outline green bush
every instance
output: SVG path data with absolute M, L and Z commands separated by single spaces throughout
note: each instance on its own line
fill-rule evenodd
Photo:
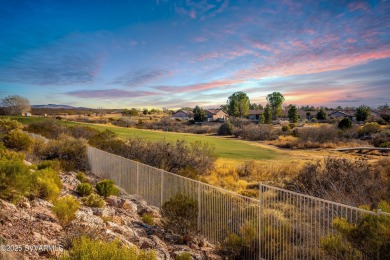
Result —
M 218 249 L 218 250 L 222 255 L 227 257 L 227 259 L 234 259 L 240 255 L 241 251 L 243 248 L 243 241 L 241 237 L 233 233 L 231 233 L 221 244 Z
M 50 139 L 58 139 L 61 134 L 69 134 L 69 129 L 55 121 L 56 120 L 50 119 L 52 120 L 47 120 L 40 122 L 32 123 L 28 125 L 27 130 L 29 132 L 35 133 L 43 136 Z
M 180 235 L 190 235 L 196 233 L 197 224 L 198 208 L 198 203 L 197 201 L 186 196 L 181 194 L 177 194 L 168 201 L 163 204 L 161 212 L 162 218 L 163 223 L 166 228 Z
M 388 145 L 386 144 L 390 142 L 390 130 L 384 130 L 378 133 L 374 134 L 373 135 L 372 144 L 376 147 L 385 147 Z
M 117 187 L 115 186 L 113 181 L 111 180 L 102 180 L 96 184 L 96 187 L 97 193 L 105 198 L 111 195 L 117 195 L 119 191 Z
M 60 193 L 62 185 L 61 180 L 59 176 L 57 171 L 56 171 L 51 168 L 46 168 L 34 172 L 33 174 L 34 178 L 34 182 L 32 191 L 30 196 L 37 197 L 51 201 L 55 201 Z
M 13 130 L 8 134 L 4 137 L 3 142 L 4 140 L 4 144 L 7 148 L 12 149 L 18 151 L 27 151 L 31 149 L 33 145 L 33 140 L 29 135 L 25 133 L 20 130 Z
M 87 156 L 86 149 L 86 142 L 81 139 L 76 139 L 70 136 L 65 135 L 61 134 L 58 140 L 50 140 L 47 145 L 47 146 L 43 153 L 43 159 L 49 160 L 58 159 L 61 163 L 61 167 L 67 170 L 86 170 L 88 166 Z
M 83 197 L 90 195 L 93 191 L 93 188 L 91 184 L 87 183 L 81 183 L 77 186 L 76 191 L 78 194 L 79 195 Z
M 143 214 L 142 219 L 143 222 L 148 225 L 153 226 L 154 224 L 154 219 L 152 215 L 150 214 Z
M 93 207 L 102 208 L 104 205 L 104 200 L 98 195 L 94 193 L 93 193 L 88 196 L 81 199 L 84 205 L 91 207 Z
M 97 260 L 114 260 L 118 259 L 123 260 L 152 260 L 156 259 L 154 251 L 150 251 L 140 250 L 136 247 L 132 247 L 122 246 L 119 240 L 115 240 L 110 242 L 106 242 L 98 240 L 91 239 L 83 236 L 76 238 L 72 241 L 72 248 L 61 257 L 64 260 L 76 259 L 81 260 L 88 260 L 92 259 Z
M 87 177 L 86 176 L 83 172 L 78 172 L 76 176 L 76 180 L 77 178 L 81 183 L 82 181 L 82 183 L 87 181 Z
M 368 259 L 390 259 L 390 217 L 383 215 L 371 215 L 366 214 L 357 224 L 351 224 L 346 219 L 340 218 L 333 219 L 333 225 L 339 234 L 335 236 L 328 236 L 321 241 L 321 244 L 324 250 L 331 256 L 340 257 L 339 251 L 345 258 L 355 259 L 359 258 Z M 390 212 L 390 206 L 387 202 L 383 201 L 377 206 L 385 212 Z
M 221 125 L 218 130 L 218 135 L 226 136 L 227 135 L 233 135 L 233 126 L 230 121 L 227 121 L 222 124 Z
M 0 135 L 5 135 L 10 133 L 11 131 L 20 129 L 22 128 L 22 124 L 21 124 L 15 120 L 12 120 L 8 118 L 1 118 L 0 121 Z
M 282 131 L 284 131 L 285 132 L 290 130 L 290 129 L 289 125 L 283 125 L 282 127 Z
M 22 161 L 24 160 L 26 156 L 24 153 L 20 152 L 11 151 L 5 148 L 4 144 L 1 141 L 0 144 L 0 158 L 1 158 L 14 161 Z
M 80 205 L 78 201 L 73 196 L 69 195 L 66 196 L 61 198 L 57 200 L 52 208 L 52 210 L 56 215 L 58 219 L 60 224 L 64 227 L 68 225 L 75 217 L 75 216 L 76 211 L 80 208 Z
M 193 258 L 191 254 L 187 252 L 185 252 L 181 253 L 182 254 L 176 256 L 175 259 L 176 260 L 192 260 Z
M 381 128 L 379 124 L 375 122 L 370 122 L 372 123 L 367 123 L 363 125 L 363 127 L 359 130 L 359 134 L 362 135 L 367 135 L 380 132 L 381 130 Z
M 0 198 L 8 200 L 15 202 L 23 196 L 28 196 L 31 190 L 33 179 L 29 167 L 24 164 L 21 160 L 8 159 L 6 156 L 2 156 L 0 160 Z
M 61 170 L 61 163 L 57 160 L 46 160 L 41 162 L 37 165 L 37 169 L 40 170 L 50 168 L 58 172 L 59 171 Z
M 338 128 L 339 128 L 343 130 L 348 129 L 352 127 L 352 122 L 349 118 L 345 117 L 347 118 L 343 118 L 338 124 Z
M 379 147 L 386 148 L 390 148 L 390 141 L 386 141 L 388 142 L 384 142 L 379 145 Z

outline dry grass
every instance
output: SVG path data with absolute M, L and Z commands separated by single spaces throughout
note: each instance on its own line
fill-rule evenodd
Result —
M 354 139 L 350 141 L 332 141 L 324 142 L 308 141 L 304 141 L 296 137 L 292 136 L 279 136 L 277 140 L 269 141 L 268 144 L 274 145 L 281 148 L 296 149 L 314 149 L 318 148 L 327 149 L 331 149 L 343 147 L 369 146 L 368 142 L 360 140 Z

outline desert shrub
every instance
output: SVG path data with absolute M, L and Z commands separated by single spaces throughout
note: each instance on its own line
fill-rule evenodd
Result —
M 3 140 L 4 144 L 7 148 L 12 149 L 18 151 L 27 151 L 31 149 L 33 144 L 33 139 L 27 134 L 23 132 L 20 130 L 13 130 L 6 135 Z
M 347 118 L 343 118 L 338 124 L 338 128 L 339 128 L 343 130 L 348 129 L 352 127 L 352 122 L 349 118 L 345 117 Z
M 50 168 L 56 171 L 60 171 L 61 169 L 61 165 L 60 161 L 56 160 L 46 160 L 41 162 L 37 165 L 37 169 L 40 170 Z
M 117 195 L 119 191 L 117 187 L 115 186 L 113 181 L 111 180 L 102 180 L 96 184 L 96 187 L 97 193 L 105 198 L 111 195 Z
M 73 196 L 69 195 L 66 196 L 61 198 L 60 198 L 55 202 L 53 208 L 52 206 L 52 211 L 55 213 L 58 219 L 60 224 L 64 227 L 68 225 L 74 218 L 75 220 L 75 215 L 76 211 L 80 208 L 80 205 L 78 201 Z
M 270 125 L 266 125 L 260 124 L 259 125 L 251 124 L 239 129 L 234 130 L 234 135 L 237 137 L 241 137 L 244 139 L 254 141 L 274 140 L 276 139 L 278 135 L 277 131 L 273 129 L 274 128 Z
M 15 120 L 12 120 L 8 118 L 0 118 L 0 135 L 5 135 L 10 133 L 11 131 L 20 129 L 22 128 L 22 124 L 21 124 Z
M 154 217 L 150 214 L 145 213 L 144 215 L 143 213 L 142 220 L 144 223 L 149 225 L 152 226 L 154 225 Z
M 86 175 L 82 172 L 78 172 L 76 176 L 76 180 L 77 179 L 82 183 L 87 181 L 87 179 Z
M 16 161 L 22 161 L 24 160 L 26 156 L 24 153 L 20 152 L 13 151 L 6 149 L 3 143 L 1 141 L 0 144 L 0 159 L 4 159 Z
M 86 142 L 82 139 L 77 139 L 63 134 L 59 136 L 58 140 L 50 140 L 47 145 L 42 155 L 43 159 L 49 160 L 58 159 L 61 163 L 61 167 L 67 170 L 86 170 L 88 166 L 88 163 L 86 149 Z
M 60 193 L 62 185 L 61 180 L 58 174 L 58 172 L 51 168 L 46 168 L 33 172 L 34 180 L 32 191 L 30 195 L 32 197 L 38 197 L 47 200 L 51 201 L 55 201 Z
M 388 142 L 384 142 L 379 145 L 379 147 L 384 148 L 390 148 L 390 141 L 386 141 Z
M 68 128 L 60 124 L 54 120 L 45 120 L 45 121 L 33 123 L 29 124 L 26 131 L 38 134 L 50 139 L 57 139 L 62 134 L 69 134 L 69 131 L 70 132 Z
M 102 208 L 104 205 L 104 200 L 98 195 L 94 193 L 93 193 L 88 196 L 81 199 L 84 205 L 91 207 L 93 207 Z
M 1 156 L 0 161 L 0 198 L 8 200 L 15 202 L 23 196 L 28 196 L 31 190 L 33 180 L 29 167 L 24 164 L 22 160 L 18 159 L 19 160 L 9 159 L 5 156 Z M 9 154 L 7 156 L 13 156 Z
M 338 235 L 331 235 L 325 238 L 321 242 L 321 247 L 331 256 L 336 257 L 344 256 L 343 259 L 355 259 L 359 258 L 366 259 L 390 259 L 390 217 L 383 215 L 369 215 L 367 214 L 356 224 L 349 223 L 347 219 L 337 218 L 333 220 L 333 226 L 338 231 Z M 385 212 L 390 212 L 390 206 L 387 202 L 383 201 L 377 206 Z
M 249 125 L 253 125 L 253 123 L 250 119 L 235 117 L 231 117 L 229 120 L 233 125 L 236 128 L 241 128 L 245 127 Z
M 282 127 L 282 131 L 284 131 L 285 132 L 290 130 L 290 129 L 289 125 L 283 125 Z
M 181 253 L 182 254 L 176 256 L 175 259 L 176 260 L 192 260 L 193 258 L 191 254 L 187 252 L 185 252 Z
M 388 143 L 390 142 L 390 130 L 384 130 L 378 133 L 374 134 L 373 134 L 371 142 L 376 147 L 388 147 Z
M 76 189 L 77 194 L 83 197 L 90 195 L 93 191 L 93 188 L 91 184 L 87 183 L 82 183 L 78 184 L 78 185 Z
M 290 129 L 292 129 L 296 127 L 297 125 L 294 123 L 289 123 L 288 125 Z
M 87 126 L 73 126 L 69 128 L 70 132 L 71 135 L 76 138 L 80 138 L 87 139 L 87 140 L 100 133 L 99 132 L 97 129 Z
M 388 196 L 386 189 L 386 180 L 375 167 L 369 165 L 367 161 L 361 159 L 355 160 L 328 157 L 323 162 L 307 163 L 302 169 L 297 176 L 290 181 L 286 181 L 286 188 L 292 190 L 329 200 L 351 205 L 357 206 L 365 204 L 371 205 L 375 205 L 382 199 L 386 199 Z
M 371 135 L 369 134 L 377 133 L 381 131 L 381 128 L 379 124 L 375 122 L 370 122 L 372 123 L 367 123 L 363 125 L 363 127 L 359 130 L 359 134 L 362 135 Z
M 105 131 L 94 137 L 89 140 L 90 144 L 98 148 L 124 157 L 130 159 L 142 162 L 142 163 L 176 173 L 187 168 L 196 171 L 198 175 L 203 174 L 212 169 L 217 158 L 214 152 L 214 147 L 204 143 L 198 142 L 188 143 L 183 140 L 179 140 L 174 143 L 163 140 L 156 142 L 150 142 L 139 139 L 133 139 L 123 140 L 117 137 L 115 133 L 109 131 Z
M 251 160 L 246 162 L 237 169 L 238 176 L 243 177 L 248 177 L 254 174 L 257 170 L 257 166 L 255 162 L 256 161 Z
M 318 142 L 322 143 L 326 142 L 330 142 L 334 141 L 338 139 L 338 133 L 337 129 L 333 126 L 327 125 L 322 125 L 318 127 L 304 127 L 299 129 L 297 133 L 299 139 L 303 141 Z
M 241 237 L 236 234 L 232 233 L 228 235 L 228 236 L 221 244 L 218 249 L 219 252 L 228 259 L 235 259 L 239 257 L 242 249 L 243 249 L 243 241 Z
M 177 194 L 168 201 L 165 202 L 162 206 L 161 214 L 164 227 L 173 232 L 183 236 L 190 235 L 196 233 L 197 224 L 198 208 L 198 202 L 186 196 L 181 194 Z
M 229 122 L 231 121 L 227 121 L 223 123 L 222 123 L 218 130 L 218 135 L 224 135 L 222 136 L 231 135 L 233 134 L 233 125 Z
M 258 198 L 259 196 L 259 192 L 258 190 L 250 189 L 245 189 L 247 190 L 243 190 L 239 192 L 239 194 L 247 197 Z
M 156 258 L 154 251 L 150 251 L 140 250 L 136 247 L 129 247 L 122 245 L 119 240 L 114 240 L 110 242 L 106 242 L 99 240 L 91 239 L 84 236 L 76 238 L 72 241 L 72 245 L 70 250 L 63 255 L 61 259 L 66 260 L 74 259 L 85 260 L 93 259 L 96 260 L 112 260 L 116 259 L 143 260 L 155 260 Z

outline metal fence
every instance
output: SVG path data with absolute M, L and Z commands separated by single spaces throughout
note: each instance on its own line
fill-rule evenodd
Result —
M 337 233 L 333 226 L 332 221 L 337 218 L 343 218 L 353 224 L 358 222 L 366 215 L 378 215 L 378 213 L 325 200 L 262 184 L 259 185 L 259 199 L 250 198 L 194 180 L 177 175 L 88 146 L 88 157 L 92 172 L 101 177 L 111 179 L 128 193 L 142 195 L 149 204 L 160 207 L 167 201 L 177 194 L 183 194 L 197 201 L 198 205 L 197 227 L 201 235 L 213 244 L 222 244 L 231 238 L 230 251 L 234 255 L 234 244 L 240 243 L 241 252 L 237 252 L 236 259 L 343 259 L 349 257 L 355 259 L 366 259 L 365 255 L 352 249 L 348 252 L 336 250 L 330 254 L 324 251 L 322 246 L 324 239 Z

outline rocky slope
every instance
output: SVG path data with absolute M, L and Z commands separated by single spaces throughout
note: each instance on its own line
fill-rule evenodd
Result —
M 15 205 L 0 199 L 0 244 L 15 245 L 50 245 L 61 246 L 66 250 L 73 238 L 82 234 L 94 238 L 106 240 L 119 239 L 122 243 L 130 246 L 135 245 L 142 249 L 151 249 L 155 251 L 158 259 L 174 259 L 184 252 L 190 253 L 194 259 L 221 259 L 215 252 L 214 247 L 201 238 L 195 238 L 185 244 L 179 244 L 180 239 L 175 235 L 161 227 L 159 208 L 148 205 L 141 197 L 120 191 L 119 195 L 106 198 L 104 208 L 94 208 L 82 206 L 76 213 L 76 219 L 65 228 L 61 227 L 56 216 L 51 209 L 53 205 L 49 202 L 41 199 L 36 199 L 32 201 L 24 200 Z M 61 252 L 37 248 L 26 252 L 8 252 L 0 251 L 0 259 L 42 259 L 60 256 Z M 69 194 L 73 195 L 81 201 L 75 191 L 76 187 L 80 183 L 76 178 L 76 173 L 61 173 L 62 187 L 61 196 Z M 152 226 L 143 223 L 141 216 L 145 213 L 153 215 L 156 224 Z M 88 175 L 89 183 L 95 184 L 97 180 L 96 176 Z

